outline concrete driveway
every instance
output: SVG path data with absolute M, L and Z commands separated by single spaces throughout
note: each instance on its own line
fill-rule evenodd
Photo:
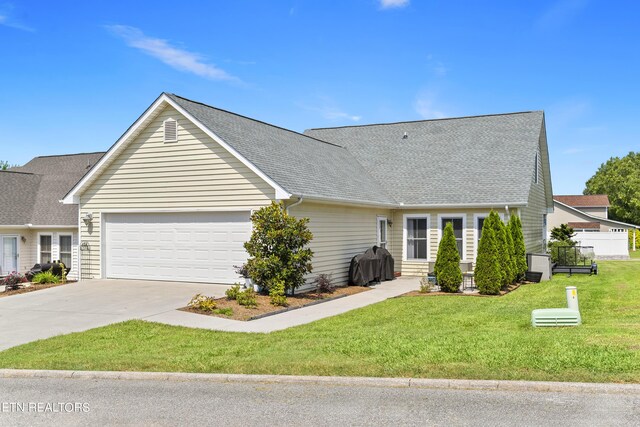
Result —
M 62 334 L 77 332 L 132 319 L 143 319 L 185 306 L 193 295 L 200 293 L 217 297 L 223 296 L 227 287 L 222 285 L 104 279 L 96 279 L 28 293 L 0 298 L 0 351 L 21 344 Z

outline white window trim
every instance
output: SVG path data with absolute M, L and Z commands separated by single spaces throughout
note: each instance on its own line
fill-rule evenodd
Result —
M 461 258 L 461 262 L 466 262 L 467 251 L 466 236 L 467 232 L 466 219 L 467 215 L 465 213 L 461 213 L 448 213 L 438 214 L 437 218 L 438 235 L 438 239 L 437 243 L 438 247 L 442 237 L 442 231 L 443 233 L 442 224 L 442 218 L 462 218 L 462 249 L 463 255 Z
M 37 233 L 37 250 L 36 259 L 38 264 L 42 264 L 41 255 L 41 236 L 50 236 L 51 238 L 51 259 L 50 261 L 54 262 L 54 252 L 55 252 L 54 248 L 55 242 L 54 237 L 54 233 Z
M 58 233 L 57 238 L 58 246 L 57 259 L 61 259 L 61 242 L 60 244 L 61 237 L 70 237 L 71 241 L 70 254 L 71 261 L 71 265 L 65 265 L 65 267 L 69 268 L 73 268 L 73 247 L 74 235 L 71 233 Z
M 403 261 L 412 262 L 420 262 L 424 263 L 429 262 L 430 250 L 430 231 L 431 217 L 429 213 L 416 213 L 414 214 L 403 214 L 403 250 L 402 257 Z M 426 246 L 427 244 L 426 250 L 427 258 L 423 259 L 408 259 L 407 254 L 407 239 L 408 235 L 407 226 L 407 220 L 416 218 L 426 218 Z
M 165 119 L 163 122 L 163 142 L 167 143 L 171 143 L 178 142 L 178 130 L 179 132 L 178 126 L 178 122 L 177 120 L 170 117 L 170 118 Z M 175 122 L 176 130 L 176 138 L 171 140 L 167 139 L 166 134 L 166 123 L 168 122 Z
M 380 230 L 381 232 L 380 222 L 384 220 L 385 231 L 385 235 L 386 239 L 384 243 L 385 243 L 385 247 L 388 251 L 389 242 L 388 227 L 388 220 L 386 216 L 377 216 L 376 218 L 377 246 L 382 248 L 381 244 L 383 243 L 380 239 L 381 235 Z
M 477 258 L 478 248 L 479 232 L 477 224 L 479 218 L 486 218 L 490 215 L 490 211 L 485 213 L 475 213 L 473 216 L 473 221 L 474 239 L 473 243 L 474 247 L 474 263 Z M 505 213 L 498 213 L 502 221 L 505 222 Z

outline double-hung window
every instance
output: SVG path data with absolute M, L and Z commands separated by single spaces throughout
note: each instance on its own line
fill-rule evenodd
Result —
M 452 223 L 458 251 L 461 259 L 465 259 L 463 252 L 463 232 L 464 234 L 463 225 L 463 217 L 444 217 L 444 216 L 440 218 L 441 224 L 441 229 L 443 232 L 447 223 Z
M 39 240 L 39 259 L 40 263 L 47 263 L 52 261 L 52 235 L 40 235 Z
M 378 246 L 385 249 L 387 248 L 387 226 L 388 222 L 386 217 L 377 217 L 377 230 L 378 234 L 377 245 Z
M 482 236 L 482 230 L 486 217 L 482 216 L 477 216 L 476 219 L 476 251 L 479 246 L 480 240 Z
M 59 235 L 59 259 L 67 268 L 71 268 L 72 264 L 72 235 Z
M 427 260 L 427 248 L 428 218 L 425 216 L 412 216 L 405 218 L 406 242 L 406 256 L 407 260 Z

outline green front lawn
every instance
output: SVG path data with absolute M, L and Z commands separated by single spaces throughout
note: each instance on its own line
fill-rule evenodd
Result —
M 637 251 L 629 250 L 629 252 L 630 258 L 635 259 L 640 259 L 640 249 L 636 250 Z M 637 242 L 637 248 L 640 248 L 640 242 Z
M 608 382 L 640 382 L 640 262 L 600 262 L 600 276 L 556 276 L 551 282 L 524 286 L 502 297 L 421 296 L 396 298 L 342 315 L 268 335 L 218 332 L 168 326 L 140 321 L 132 321 L 24 345 L 0 353 L 0 367 L 46 369 L 204 372 L 279 374 L 542 380 Z M 566 306 L 565 291 L 567 285 L 578 286 L 583 325 L 575 328 L 534 329 L 529 326 L 531 309 Z

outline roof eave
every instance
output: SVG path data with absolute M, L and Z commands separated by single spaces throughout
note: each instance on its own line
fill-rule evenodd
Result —
M 594 219 L 601 222 L 608 222 L 638 229 L 640 226 L 632 224 L 619 221 L 613 220 L 607 218 L 603 218 L 591 215 L 576 208 L 558 201 L 554 199 L 554 203 L 557 203 L 562 206 L 569 209 L 577 212 L 589 218 Z

